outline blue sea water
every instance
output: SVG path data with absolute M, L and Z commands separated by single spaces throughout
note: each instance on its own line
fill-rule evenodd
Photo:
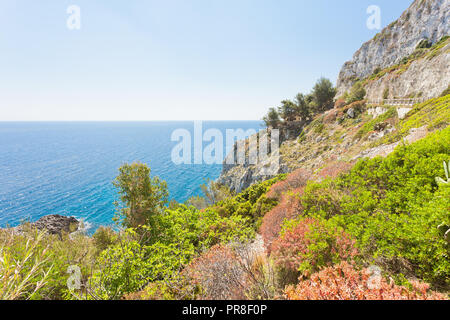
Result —
M 57 214 L 82 218 L 90 228 L 90 233 L 101 225 L 111 225 L 115 210 L 113 202 L 119 198 L 112 182 L 117 175 L 119 166 L 126 162 L 140 161 L 149 165 L 153 175 L 157 175 L 168 183 L 170 198 L 182 202 L 195 195 L 201 194 L 200 187 L 206 178 L 217 179 L 222 169 L 222 165 L 175 165 L 171 159 L 172 148 L 178 143 L 171 141 L 172 132 L 177 128 L 188 129 L 194 138 L 194 122 L 46 122 L 48 123 L 0 122 L 0 227 L 15 226 L 25 220 L 34 221 L 45 215 Z M 203 121 L 203 131 L 212 128 L 218 129 L 225 135 L 225 129 L 252 129 L 259 130 L 263 127 L 261 121 Z

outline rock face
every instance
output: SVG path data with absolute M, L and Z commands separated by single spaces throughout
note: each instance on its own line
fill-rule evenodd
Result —
M 419 96 L 423 98 L 432 98 L 440 95 L 447 87 L 450 83 L 450 42 L 436 52 L 436 55 L 431 58 L 428 56 L 413 61 L 409 67 L 402 73 L 396 72 L 388 73 L 379 79 L 368 82 L 365 88 L 367 93 L 366 99 L 371 101 L 383 98 L 385 90 L 389 93 L 387 97 L 389 99 L 397 97 L 415 97 Z
M 37 221 L 31 224 L 31 226 L 36 228 L 40 230 L 45 229 L 51 234 L 60 234 L 63 232 L 69 233 L 74 231 L 79 225 L 79 221 L 73 217 L 69 217 L 58 215 L 49 215 L 41 218 Z
M 248 139 L 243 143 L 236 143 L 233 151 L 228 154 L 223 163 L 223 169 L 221 174 L 217 181 L 220 184 L 228 186 L 230 190 L 239 193 L 257 182 L 260 182 L 271 178 L 281 173 L 284 173 L 288 171 L 286 167 L 281 163 L 277 154 L 271 152 L 270 147 L 268 150 L 270 154 L 268 155 L 266 159 L 259 160 L 252 164 L 249 160 L 249 148 Z M 237 155 L 240 153 L 245 155 L 244 163 L 237 163 L 239 158 Z M 271 141 L 268 137 L 266 132 L 259 136 L 259 139 L 264 139 Z
M 340 96 L 350 89 L 356 80 L 368 77 L 378 68 L 383 69 L 396 64 L 403 58 L 413 53 L 420 42 L 425 39 L 433 44 L 439 41 L 444 36 L 449 35 L 450 27 L 450 0 L 415 0 L 409 8 L 403 13 L 399 19 L 384 29 L 371 40 L 365 43 L 354 55 L 352 60 L 345 63 L 340 72 L 337 82 L 337 96 Z M 397 82 L 398 92 L 406 94 L 410 91 L 425 91 L 432 87 L 425 84 L 429 81 L 433 81 L 435 76 L 444 70 L 439 70 L 439 66 L 443 66 L 447 63 L 445 72 L 448 72 L 448 59 L 434 64 L 432 70 L 427 70 L 426 64 L 418 65 L 411 69 L 411 74 L 406 74 Z M 403 80 L 408 79 L 413 80 L 413 75 L 419 77 L 413 82 Z M 379 98 L 380 91 L 373 94 Z M 419 88 L 414 87 L 414 83 L 420 84 Z M 449 83 L 445 83 L 445 89 Z

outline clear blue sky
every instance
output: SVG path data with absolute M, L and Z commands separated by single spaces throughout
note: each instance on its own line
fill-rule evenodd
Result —
M 325 76 L 335 82 L 341 67 L 363 43 L 378 33 L 366 27 L 367 7 L 372 4 L 381 7 L 382 27 L 397 19 L 413 0 L 157 0 L 0 0 L 0 120 L 259 120 L 270 106 L 277 106 L 282 99 L 293 97 L 298 92 L 309 92 L 318 77 Z M 69 16 L 66 12 L 69 5 L 78 5 L 81 10 L 81 30 L 70 31 L 65 25 Z

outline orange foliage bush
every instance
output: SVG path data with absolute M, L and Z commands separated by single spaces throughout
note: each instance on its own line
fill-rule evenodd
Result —
M 331 163 L 322 169 L 317 175 L 318 179 L 331 178 L 333 179 L 338 177 L 341 173 L 345 173 L 349 171 L 353 166 L 353 164 L 351 163 L 341 161 L 337 161 Z
M 330 266 L 341 261 L 347 260 L 352 261 L 357 256 L 358 252 L 355 246 L 355 241 L 345 232 L 329 226 L 325 222 L 312 218 L 305 218 L 293 222 L 284 232 L 272 245 L 272 255 L 277 265 L 285 269 L 295 272 L 299 271 L 307 276 L 325 266 Z
M 330 110 L 324 114 L 323 123 L 325 123 L 327 124 L 335 122 L 338 116 L 339 112 L 339 110 L 337 109 L 333 109 L 331 110 Z
M 265 246 L 269 254 L 270 254 L 273 241 L 278 238 L 282 227 L 283 222 L 287 219 L 293 219 L 302 213 L 303 210 L 300 201 L 299 195 L 303 194 L 303 188 L 299 188 L 292 191 L 292 193 L 284 195 L 280 203 L 264 216 L 262 222 L 260 229 L 260 232 L 263 238 Z
M 288 175 L 286 179 L 278 182 L 273 185 L 272 186 L 269 191 L 266 195 L 268 199 L 281 199 L 282 195 L 287 191 L 297 189 L 305 186 L 312 175 L 311 171 L 307 170 L 303 168 L 299 168 Z
M 295 287 L 291 286 L 286 288 L 285 293 L 286 298 L 290 300 L 446 300 L 443 295 L 429 290 L 429 285 L 417 282 L 411 282 L 412 289 L 390 283 L 380 276 L 374 280 L 372 273 L 368 268 L 361 271 L 357 270 L 350 264 L 345 261 L 335 266 L 326 268 L 319 272 L 312 275 L 310 279 L 302 281 Z
M 337 99 L 334 105 L 335 108 L 341 108 L 345 106 L 346 104 L 346 103 L 345 99 Z
M 245 280 L 246 276 L 238 261 L 239 257 L 235 254 L 231 248 L 223 245 L 216 245 L 211 248 L 200 256 L 192 261 L 183 271 L 183 275 L 191 284 L 199 287 L 201 293 L 199 294 L 198 299 L 211 300 L 237 300 L 245 298 Z

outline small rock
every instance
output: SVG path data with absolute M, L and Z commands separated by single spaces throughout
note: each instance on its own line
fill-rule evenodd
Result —
M 349 108 L 346 113 L 348 117 L 354 119 L 355 117 L 355 112 L 354 108 Z

